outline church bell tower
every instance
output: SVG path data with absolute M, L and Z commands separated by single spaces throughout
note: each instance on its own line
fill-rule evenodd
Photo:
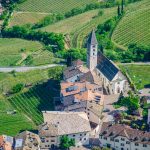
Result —
M 98 44 L 96 37 L 95 32 L 93 29 L 88 39 L 87 44 L 87 69 L 88 67 L 90 71 L 92 71 L 96 68 L 97 64 L 97 58 Z

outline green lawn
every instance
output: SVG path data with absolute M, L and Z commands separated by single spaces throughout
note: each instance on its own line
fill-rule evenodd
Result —
M 27 1 L 23 3 L 18 6 L 18 11 L 33 12 L 40 12 L 57 13 L 64 13 L 70 11 L 71 9 L 79 7 L 80 8 L 85 7 L 86 4 L 96 3 L 98 1 L 96 0 L 27 0 Z
M 150 42 L 150 32 L 147 30 L 150 29 L 150 1 L 148 0 L 143 0 L 143 1 L 128 6 L 126 13 L 122 20 L 120 21 L 115 30 L 112 37 L 112 41 L 117 45 L 124 48 L 128 47 L 129 44 L 134 43 L 142 44 L 146 45 L 150 45 L 149 40 Z
M 142 89 L 143 88 L 147 85 L 150 85 L 150 65 L 126 65 L 122 66 L 129 75 L 132 80 L 138 89 Z
M 22 130 L 32 130 L 37 129 L 37 125 L 41 124 L 43 121 L 42 112 L 40 111 L 49 110 L 53 110 L 53 97 L 60 93 L 52 89 L 56 86 L 56 82 L 49 80 L 50 76 L 49 78 L 48 72 L 52 69 L 46 69 L 44 70 L 36 70 L 23 73 L 16 73 L 15 76 L 11 73 L 0 73 L 0 134 L 16 135 L 16 134 Z M 17 84 L 18 83 L 22 83 L 28 85 L 20 93 L 7 96 L 5 96 L 5 93 L 7 93 L 11 90 L 13 86 Z M 7 114 L 7 111 L 11 111 L 13 110 L 17 110 L 17 114 Z

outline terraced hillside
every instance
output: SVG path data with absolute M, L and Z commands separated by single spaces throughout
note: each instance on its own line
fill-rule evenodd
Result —
M 10 38 L 0 38 L 0 66 L 14 66 L 31 65 L 40 65 L 54 63 L 59 61 L 59 59 L 55 58 L 53 53 L 46 50 L 44 50 L 44 48 L 42 44 L 38 42 L 34 41 L 29 41 L 20 39 Z M 26 59 L 27 59 L 28 56 L 31 56 L 32 58 L 32 63 L 27 63 Z
M 13 107 L 4 97 L 0 95 L 0 134 L 4 134 L 15 135 L 22 130 L 29 130 L 36 129 L 36 127 L 32 121 L 26 116 L 19 112 L 15 113 L 17 114 L 12 114 L 10 113 L 17 109 Z
M 43 48 L 42 44 L 41 44 L 38 42 L 29 41 L 20 39 L 13 39 L 15 38 L 11 39 L 4 38 L 0 39 L 0 66 L 6 66 L 17 65 L 17 63 L 23 59 L 25 59 L 27 54 L 29 53 L 33 53 L 34 52 L 42 49 Z M 25 49 L 25 52 L 22 52 L 21 49 Z
M 39 12 L 56 13 L 64 13 L 70 11 L 71 9 L 79 7 L 79 8 L 83 7 L 87 4 L 95 3 L 98 1 L 96 0 L 41 0 L 43 1 L 39 0 L 27 0 L 27 1 L 19 5 L 18 9 L 19 11 L 30 12 Z
M 39 70 L 31 71 L 23 73 L 15 73 L 15 75 L 12 73 L 0 73 L 0 134 L 16 135 L 18 133 L 22 130 L 32 130 L 37 129 L 37 125 L 39 125 L 43 120 L 41 111 L 48 110 L 53 110 L 53 99 L 54 93 L 53 88 L 56 86 L 55 82 L 48 80 L 51 78 L 48 73 L 52 70 L 50 69 L 47 69 L 43 70 Z M 22 83 L 27 86 L 20 92 L 16 94 L 7 95 L 4 93 L 9 93 L 14 86 L 19 83 Z M 55 96 L 57 96 L 57 92 L 55 89 Z
M 127 13 L 126 14 L 120 22 L 114 32 L 112 38 L 112 40 L 116 45 L 121 47 L 125 49 L 126 48 L 127 48 L 129 44 L 134 43 L 142 44 L 146 45 L 150 45 L 150 30 L 149 32 L 150 26 L 150 1 L 148 0 L 143 0 L 143 1 L 139 3 L 135 3 L 132 7 L 132 4 L 128 9 Z M 136 7 L 137 5 L 137 9 Z
M 105 21 L 117 15 L 116 9 L 118 8 L 114 7 L 112 8 L 108 8 L 103 10 L 103 15 L 101 16 L 96 17 L 90 21 L 85 24 L 84 25 L 73 32 L 71 33 L 72 37 L 72 46 L 75 47 L 79 47 L 79 48 L 83 46 L 84 39 L 85 39 L 87 35 L 91 32 L 92 29 L 98 27 L 96 26 L 105 22 Z
M 36 23 L 40 20 L 44 18 L 44 17 L 48 15 L 48 13 L 39 13 L 25 12 L 14 12 L 14 13 L 10 20 L 9 26 L 20 25 L 28 24 L 29 23 L 31 24 Z
M 99 10 L 91 10 L 93 11 L 89 11 L 79 15 L 72 17 L 69 18 L 58 22 L 53 24 L 40 29 L 40 30 L 49 32 L 64 33 L 70 33 L 81 27 L 85 24 L 89 22 L 95 18 L 98 14 Z

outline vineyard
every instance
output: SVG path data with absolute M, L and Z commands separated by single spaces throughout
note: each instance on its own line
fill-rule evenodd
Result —
M 104 12 L 102 16 L 100 16 L 96 17 L 84 25 L 80 28 L 79 28 L 70 34 L 72 34 L 72 46 L 75 47 L 82 47 L 83 45 L 84 40 L 87 35 L 91 32 L 92 28 L 96 28 L 98 25 L 103 23 L 107 20 L 113 17 L 114 15 L 115 17 L 117 13 L 116 11 L 116 7 L 112 8 L 110 8 L 102 10 L 104 11 Z
M 31 53 L 32 53 L 38 50 L 41 50 L 43 47 L 43 45 L 38 42 L 24 40 L 20 39 L 16 39 L 12 38 L 12 39 L 3 38 L 3 40 L 1 37 L 0 42 L 0 66 L 7 66 L 16 65 L 18 61 L 19 62 L 22 58 L 22 54 L 24 53 L 24 56 L 26 52 L 26 54 Z M 25 49 L 25 50 L 23 53 L 21 50 L 21 49 Z
M 0 73 L 0 134 L 2 133 L 4 134 L 15 135 L 22 130 L 30 130 L 37 129 L 37 125 L 39 125 L 43 120 L 41 111 L 48 110 L 53 110 L 53 100 L 54 92 L 56 97 L 57 95 L 57 91 L 53 92 L 56 82 L 49 80 L 50 76 L 49 78 L 48 72 L 52 69 L 46 69 L 44 70 L 38 70 L 32 71 L 25 73 L 16 73 L 15 76 L 11 73 Z M 17 84 L 18 83 L 22 83 L 29 86 L 27 86 L 19 93 L 5 96 L 4 93 L 8 93 L 12 88 L 13 86 Z M 13 111 L 16 110 L 16 113 L 9 113 L 9 114 L 6 112 L 11 112 Z
M 95 2 L 96 4 L 97 0 L 68 0 L 70 1 L 66 0 L 41 0 L 43 1 L 39 0 L 27 0 L 27 1 L 23 3 L 18 6 L 18 11 L 31 12 L 39 12 L 56 13 L 64 13 L 69 11 L 74 8 L 78 8 L 77 7 L 81 8 L 86 6 L 86 4 L 90 4 Z
M 35 129 L 36 127 L 32 122 L 32 121 L 28 119 L 25 115 L 20 112 L 18 112 L 15 114 L 8 114 L 7 112 L 15 110 L 15 108 L 11 105 L 10 104 L 4 97 L 0 96 L 0 134 L 4 134 L 15 135 L 22 130 L 28 130 Z
M 49 110 L 53 110 L 53 101 L 52 96 L 53 98 L 51 91 L 52 91 L 51 87 L 45 84 L 36 85 L 36 86 L 32 88 L 27 92 L 20 94 L 17 95 L 8 99 L 11 104 L 20 112 L 24 113 L 26 115 L 37 125 L 41 124 L 43 120 L 42 116 L 42 112 L 40 111 Z
M 142 44 L 146 45 L 150 45 L 149 40 L 150 42 L 150 32 L 148 32 L 148 30 L 150 27 L 150 1 L 146 1 L 148 0 L 144 1 L 142 1 L 144 2 L 140 4 L 142 5 L 137 5 L 137 8 L 140 8 L 135 10 L 134 11 L 133 7 L 129 7 L 129 10 L 120 22 L 114 32 L 112 37 L 112 41 L 117 45 L 121 47 L 125 48 L 129 46 L 129 44 L 134 43 Z M 135 4 L 134 8 L 136 6 Z
M 79 15 L 72 17 L 69 18 L 58 22 L 58 23 L 53 24 L 40 29 L 40 30 L 49 32 L 64 33 L 70 33 L 76 30 L 81 27 L 85 24 L 89 22 L 95 18 L 98 14 L 99 10 L 91 10 L 93 11 L 89 11 Z
M 44 17 L 48 15 L 47 13 L 37 13 L 23 12 L 14 12 L 14 13 L 11 19 L 10 20 L 9 26 L 19 25 L 30 24 L 28 23 L 32 24 L 36 23 L 40 20 L 44 18 Z
M 38 42 L 34 41 L 29 41 L 20 39 L 10 38 L 9 39 L 5 38 L 1 38 L 0 41 L 0 54 L 1 52 L 0 59 L 0 66 L 22 66 L 26 65 L 25 60 L 29 55 L 32 56 L 32 63 L 27 65 L 41 65 L 55 63 L 57 63 L 61 60 L 57 58 L 56 59 L 53 53 L 47 50 L 45 50 L 42 44 Z

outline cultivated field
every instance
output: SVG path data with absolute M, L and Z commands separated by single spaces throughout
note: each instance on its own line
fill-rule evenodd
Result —
M 133 82 L 136 86 L 138 89 L 143 89 L 144 87 L 149 85 L 150 87 L 150 65 L 126 65 L 122 66 L 129 75 L 131 78 Z
M 93 28 L 95 28 L 100 24 L 104 23 L 107 20 L 117 15 L 116 7 L 112 7 L 114 8 L 108 8 L 103 10 L 103 12 L 104 12 L 102 16 L 100 16 L 96 17 L 87 23 L 85 24 L 84 25 L 73 32 L 71 33 L 72 35 L 72 46 L 75 47 L 82 47 L 83 45 L 84 39 L 86 38 Z
M 27 116 L 24 115 L 20 112 L 15 113 L 17 114 L 10 114 L 8 113 L 14 110 L 16 110 L 16 108 L 15 108 L 9 103 L 7 99 L 6 99 L 2 96 L 0 94 L 0 134 L 4 134 L 15 135 L 21 131 L 22 130 L 29 130 L 34 129 L 37 127 L 31 122 L 33 121 L 29 120 Z
M 44 48 L 42 44 L 38 42 L 34 41 L 29 41 L 20 39 L 10 38 L 1 38 L 0 41 L 0 66 L 15 66 L 32 65 L 41 65 L 54 63 L 59 62 L 59 59 L 54 57 L 54 55 L 53 53 L 46 50 L 44 50 Z M 25 62 L 26 58 L 30 55 L 32 56 L 32 63 L 30 64 L 26 64 Z
M 55 86 L 55 83 L 51 81 L 47 81 L 50 79 L 48 72 L 52 69 L 47 69 L 45 70 L 37 70 L 24 73 L 15 73 L 15 75 L 11 73 L 0 73 L 0 134 L 16 135 L 21 130 L 30 130 L 37 129 L 37 125 L 39 125 L 43 120 L 41 111 L 46 110 L 53 110 L 53 99 L 54 93 L 52 88 L 56 87 Z M 8 93 L 12 88 L 13 86 L 17 84 L 18 83 L 22 83 L 29 86 L 25 87 L 22 92 L 8 96 L 5 96 L 4 93 Z M 7 112 L 10 112 L 14 110 L 18 111 L 15 113 L 17 114 L 7 114 Z M 57 92 L 55 90 L 55 96 L 57 96 Z
M 48 15 L 48 13 L 39 13 L 25 12 L 14 12 L 14 13 L 11 19 L 10 20 L 9 26 L 20 25 L 28 24 L 32 24 L 36 23 L 40 20 L 44 18 L 44 17 Z
M 128 6 L 128 9 L 126 14 L 120 22 L 114 32 L 112 37 L 112 41 L 117 45 L 124 48 L 128 47 L 129 44 L 134 43 L 142 44 L 146 45 L 150 45 L 150 33 L 148 29 L 150 29 L 150 2 L 149 0 L 145 0 L 139 3 L 135 3 L 134 7 L 133 4 Z M 136 7 L 137 4 L 137 9 Z
M 89 11 L 79 15 L 66 19 L 53 24 L 40 29 L 40 30 L 49 32 L 64 33 L 64 34 L 66 33 L 70 33 L 75 31 L 79 28 L 83 26 L 85 24 L 89 22 L 94 19 L 94 16 L 95 18 L 98 14 L 99 10 L 91 10 L 93 11 Z
M 18 6 L 18 11 L 33 12 L 40 12 L 57 13 L 64 13 L 70 11 L 71 9 L 79 7 L 80 8 L 85 7 L 86 4 L 96 3 L 98 1 L 96 0 L 27 0 L 27 1 L 23 3 Z
M 41 44 L 38 42 L 29 41 L 25 40 L 12 38 L 12 39 L 3 38 L 3 40 L 1 37 L 0 42 L 0 66 L 8 66 L 17 65 L 18 62 L 29 53 L 32 53 L 39 50 L 43 48 L 42 44 Z M 22 49 L 26 49 L 24 53 L 20 50 Z

